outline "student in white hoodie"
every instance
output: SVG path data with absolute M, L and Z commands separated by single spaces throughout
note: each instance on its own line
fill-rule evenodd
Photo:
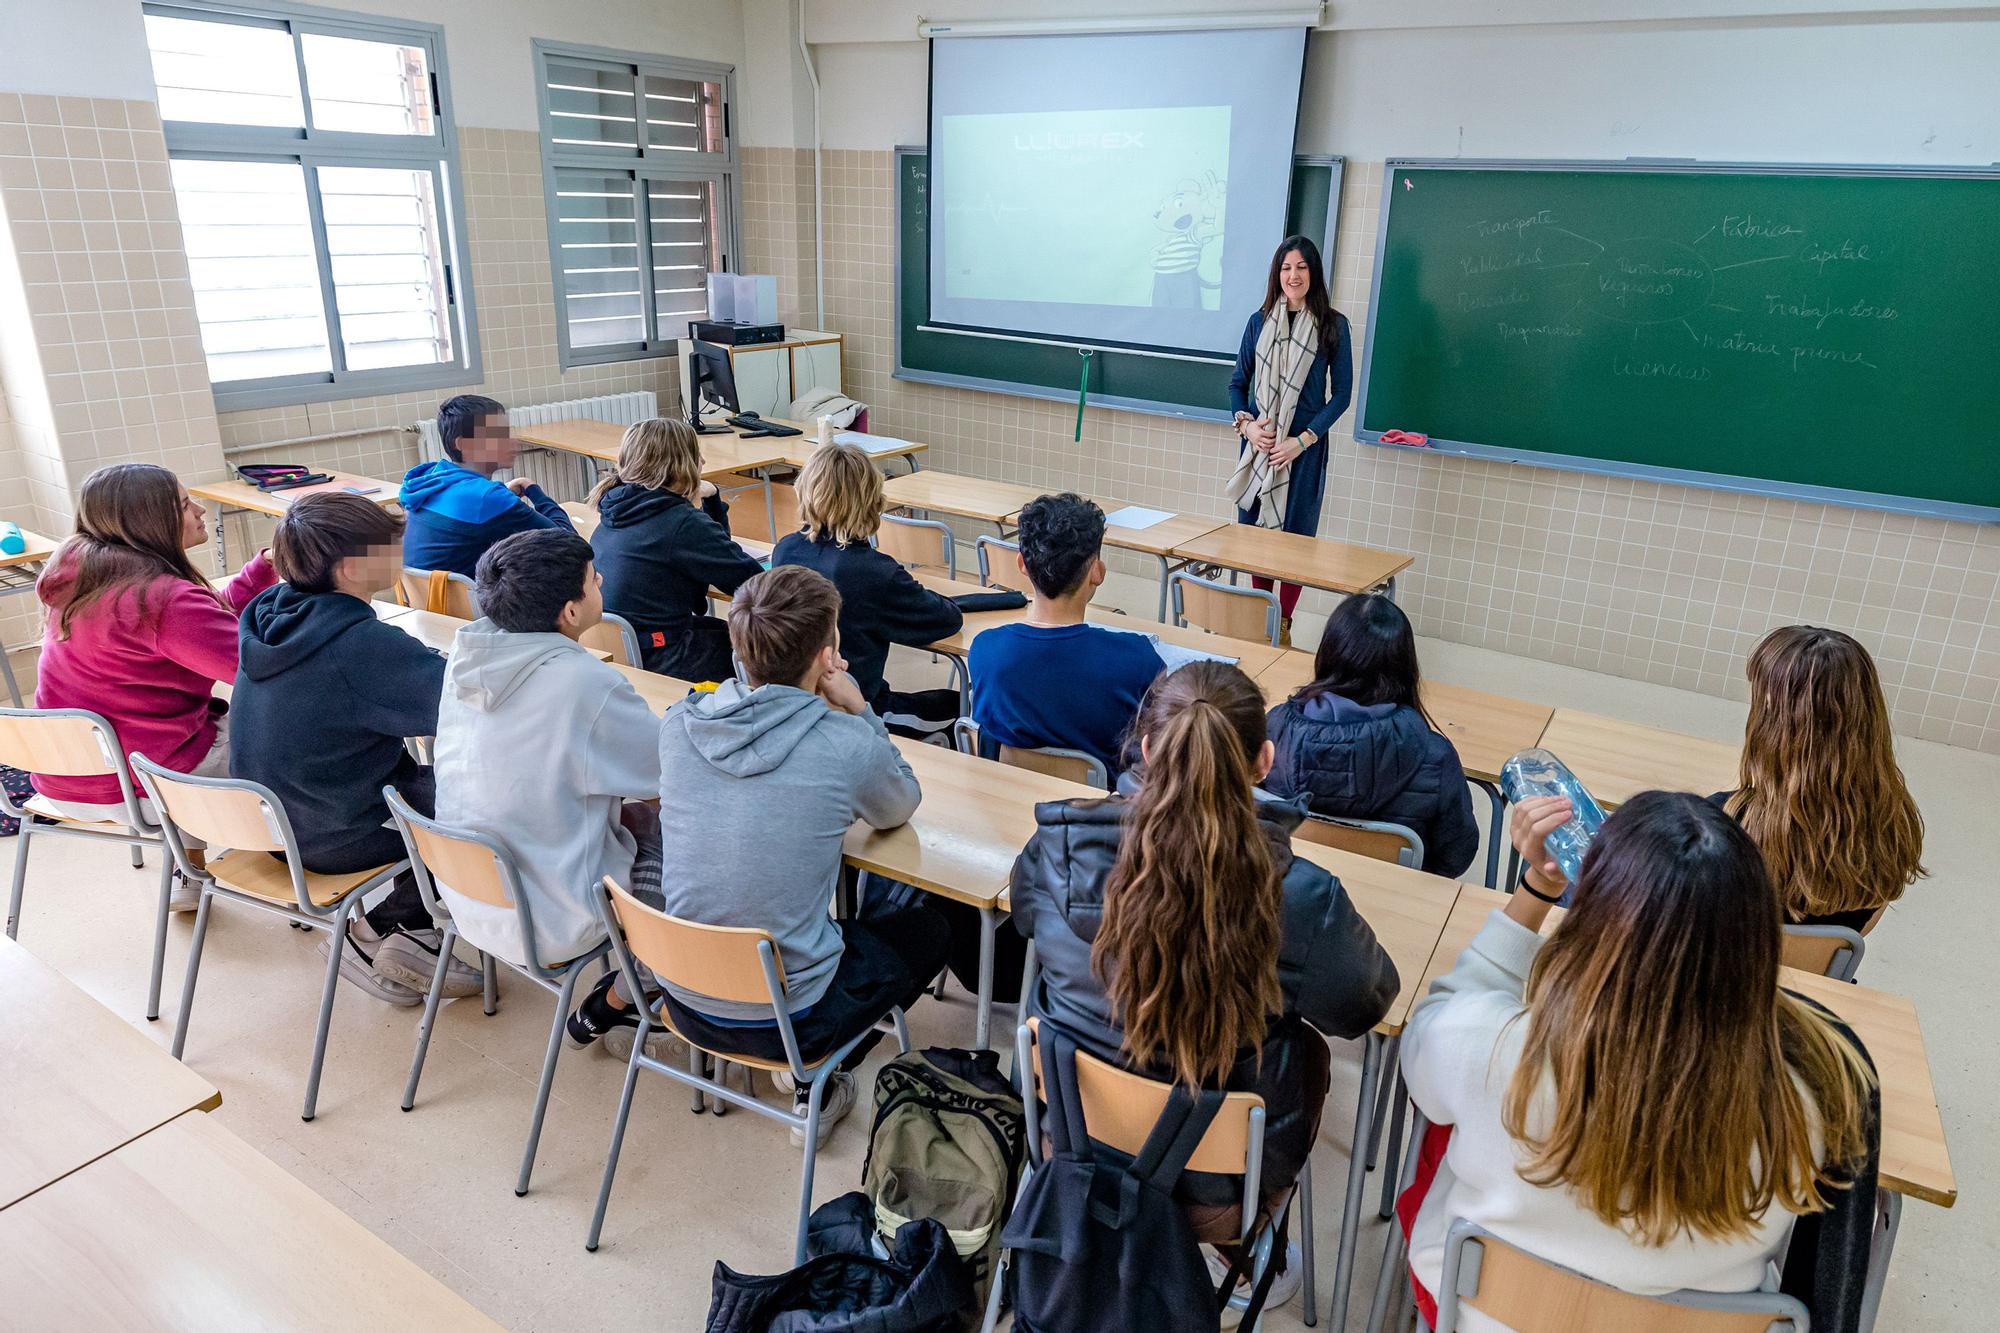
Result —
M 1526 880 L 1413 1011 L 1403 1038 L 1402 1066 L 1412 1100 L 1435 1127 L 1419 1163 L 1433 1162 L 1445 1126 L 1450 1137 L 1410 1229 L 1410 1265 L 1432 1324 L 1451 1220 L 1464 1217 L 1541 1258 L 1638 1294 L 1767 1290 L 1799 1216 L 1819 1215 L 1811 1248 L 1824 1254 L 1857 1234 L 1862 1254 L 1872 1205 L 1873 1072 L 1858 1044 L 1824 1009 L 1780 989 L 1781 904 L 1754 843 L 1717 807 L 1686 793 L 1644 792 L 1610 815 L 1586 855 L 1568 914 L 1546 939 L 1538 931 L 1568 884 L 1544 843 L 1572 814 L 1567 800 L 1541 797 L 1515 806 L 1512 833 L 1528 867 Z M 1852 1327 L 1823 1257 L 1816 1273 L 1806 1259 L 1814 1331 Z M 1466 1333 L 1493 1333 L 1502 1326 L 1478 1311 L 1460 1311 Z
M 436 738 L 437 817 L 447 824 L 479 830 L 499 840 L 513 856 L 532 914 L 538 955 L 545 963 L 574 958 L 605 938 L 591 895 L 604 875 L 657 903 L 660 851 L 657 817 L 659 722 L 626 679 L 577 642 L 603 615 L 601 584 L 588 542 L 570 532 L 547 529 L 515 534 L 491 546 L 477 564 L 477 597 L 486 617 L 458 630 L 446 672 Z M 609 1033 L 604 1049 L 626 1059 L 637 1024 L 636 1012 L 614 986 L 616 971 L 604 977 L 569 1019 L 570 1044 L 582 1047 Z M 517 962 L 525 958 L 518 913 L 456 894 L 440 884 L 463 938 L 480 949 Z

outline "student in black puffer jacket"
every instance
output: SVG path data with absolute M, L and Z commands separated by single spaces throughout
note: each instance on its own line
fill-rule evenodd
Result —
M 1388 821 L 1410 827 L 1424 841 L 1424 871 L 1449 877 L 1461 875 L 1476 857 L 1479 835 L 1463 770 L 1454 746 L 1434 726 L 1419 700 L 1419 674 L 1412 629 L 1403 611 L 1385 597 L 1366 595 L 1347 598 L 1330 616 L 1315 658 L 1314 681 L 1269 712 L 1268 730 L 1277 755 L 1264 787 L 1278 796 L 1305 798 L 1311 811 L 1322 816 Z
M 1264 798 L 1253 786 L 1270 761 L 1258 691 L 1234 665 L 1204 660 L 1157 678 L 1136 720 L 1144 768 L 1123 774 L 1117 796 L 1038 805 L 1038 830 L 1012 867 L 1013 922 L 1036 946 L 1040 970 L 1029 1008 L 1101 1057 L 1167 1079 L 1262 1094 L 1268 1113 L 1262 1185 L 1266 1204 L 1291 1187 L 1313 1143 L 1328 1084 L 1327 1036 L 1350 1040 L 1367 1032 L 1386 1012 L 1400 988 L 1396 968 L 1334 875 L 1292 854 L 1290 838 L 1302 811 Z M 1190 1173 L 1178 1190 L 1202 1239 L 1215 1242 L 1235 1236 L 1240 1186 L 1234 1179 Z
M 630 622 L 638 635 L 645 669 L 696 683 L 731 679 L 733 662 L 726 622 L 706 612 L 710 587 L 730 594 L 764 567 L 730 538 L 726 506 L 712 484 L 702 481 L 698 437 L 683 420 L 652 419 L 632 425 L 623 437 L 616 468 L 599 482 L 589 498 L 602 519 L 591 540 L 597 570 L 602 577 L 604 608 Z

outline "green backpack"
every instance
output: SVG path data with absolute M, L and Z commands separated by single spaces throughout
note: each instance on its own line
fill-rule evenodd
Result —
M 989 1288 L 1002 1229 L 1010 1213 L 1024 1155 L 1025 1125 L 1021 1101 L 999 1068 L 996 1052 L 932 1048 L 899 1055 L 880 1071 L 875 1084 L 873 1125 L 861 1183 L 873 1206 L 878 1233 L 887 1244 L 906 1221 L 932 1217 L 945 1227 L 956 1251 L 968 1264 L 976 1290 L 968 1318 L 977 1321 Z

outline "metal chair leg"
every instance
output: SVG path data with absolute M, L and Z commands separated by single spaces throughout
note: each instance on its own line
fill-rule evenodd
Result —
M 454 928 L 448 925 L 443 933 L 443 942 L 426 999 L 417 1035 L 414 1053 L 400 1108 L 406 1113 L 412 1108 L 441 1002 L 442 987 L 449 967 Z
M 1307 1327 L 1317 1327 L 1317 1289 L 1314 1238 L 1314 1219 L 1312 1203 L 1312 1163 L 1309 1156 L 1300 1174 L 1297 1189 L 1299 1207 L 1301 1259 L 1304 1268 L 1302 1298 L 1304 1302 L 1303 1321 Z
M 1406 1090 L 1401 1073 L 1398 1068 L 1390 1101 L 1389 1135 L 1383 1162 L 1381 1199 L 1377 1216 L 1383 1220 L 1391 1218 L 1398 1186 L 1406 1113 L 1405 1108 Z
M 1408 1285 L 1401 1281 L 1405 1240 L 1399 1221 L 1390 1221 L 1385 1239 L 1382 1263 L 1368 1315 L 1365 1333 L 1383 1333 L 1386 1321 L 1399 1310 Z M 1410 1137 L 1411 1149 L 1395 1173 L 1398 1189 L 1406 1189 L 1414 1179 L 1418 1154 L 1415 1147 L 1423 1140 L 1427 1121 L 1412 1108 Z
M 186 1039 L 193 1000 L 213 898 L 212 892 L 204 885 L 201 891 L 191 940 L 177 1016 L 176 1027 L 171 1053 L 176 1060 L 182 1058 Z
M 497 1012 L 497 965 L 490 954 L 481 952 L 483 1011 L 489 1017 Z
M 549 1039 L 537 1091 L 528 1138 L 525 1147 L 515 1190 L 516 1197 L 523 1196 L 528 1190 L 535 1156 L 545 1117 L 567 1017 L 580 969 L 572 967 L 566 974 L 557 998 Z
M 1331 1327 L 1344 1331 L 1366 1181 L 1366 1165 L 1373 1149 L 1369 1141 L 1371 1116 L 1383 1045 L 1380 1038 L 1371 1032 L 1364 1040 L 1362 1064 L 1353 1143 L 1333 1281 Z
M 646 1016 L 642 1014 L 614 1123 L 614 1129 L 586 1244 L 586 1250 L 592 1252 L 597 1250 L 612 1185 L 620 1155 L 640 1066 L 638 1062 L 643 1048 L 644 1040 L 651 1026 Z
M 697 1080 L 705 1077 L 706 1066 L 703 1053 L 690 1044 L 688 1058 L 688 1068 L 690 1076 Z M 698 1082 L 694 1085 L 691 1109 L 692 1113 L 699 1115 L 706 1109 L 706 1096 Z M 641 1031 L 641 1038 L 635 1038 L 634 1051 L 639 1050 L 646 1024 L 642 1018 Z
M 807 1256 L 807 1227 L 810 1213 L 818 1147 L 818 1128 L 820 1120 L 823 1090 L 835 1069 L 830 1060 L 810 1081 L 804 1132 L 803 1161 L 800 1192 L 800 1201 L 795 1239 L 794 1266 L 805 1264 Z
M 309 1123 L 314 1119 L 333 1004 L 338 983 L 339 967 L 347 940 L 347 927 L 360 903 L 360 894 L 351 896 L 348 908 L 336 915 L 332 923 L 332 936 L 316 1027 L 312 1056 L 301 1119 Z
M 170 914 L 170 900 L 172 889 L 172 857 L 165 857 L 162 864 L 158 896 L 146 1015 L 147 1021 L 157 1021 L 162 987 L 167 933 Z
M 8 910 L 5 927 L 6 936 L 10 939 L 16 938 L 24 891 L 30 838 L 32 834 L 33 816 L 29 815 L 20 822 L 17 838 L 16 858 L 13 866 Z
M 133 868 L 144 868 L 144 849 L 139 843 L 131 843 L 128 847 L 131 864 Z
M 1371 1146 L 1369 1169 L 1373 1171 L 1375 1164 L 1375 1149 L 1382 1144 L 1384 1123 L 1392 1100 L 1392 1081 L 1389 1072 L 1398 1068 L 1397 1060 L 1400 1044 L 1400 1034 L 1385 1040 L 1377 1093 L 1368 1140 Z

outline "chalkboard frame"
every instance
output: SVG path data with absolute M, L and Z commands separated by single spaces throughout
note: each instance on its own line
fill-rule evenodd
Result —
M 1376 315 L 1381 306 L 1382 278 L 1396 192 L 1392 187 L 1397 170 L 1549 171 L 1704 175 L 1771 174 L 1806 176 L 2000 180 L 2000 167 L 1714 162 L 1690 159 L 1564 160 L 1390 158 L 1384 163 L 1382 211 L 1377 232 L 1369 314 L 1355 401 L 1354 438 L 1359 442 L 1398 452 L 1440 454 L 1595 475 L 1631 478 L 1754 495 L 1948 519 L 2000 524 L 2000 508 L 1603 459 L 1431 437 L 1426 448 L 1383 443 L 1382 431 L 1365 429 L 1370 373 L 1374 360 Z
M 926 145 L 898 145 L 894 150 L 892 192 L 895 220 L 893 279 L 894 363 L 891 378 L 1073 404 L 1076 390 L 1004 379 L 931 370 L 911 363 L 904 342 L 905 318 L 903 280 L 905 241 L 901 189 L 905 160 L 912 156 L 929 157 Z M 1078 340 L 973 332 L 918 321 L 922 332 L 931 337 L 1019 343 L 1094 350 L 1098 357 L 1161 357 L 1207 366 L 1231 364 L 1233 357 L 1202 357 L 1183 353 L 1155 352 Z M 1331 284 L 1346 160 L 1342 155 L 1296 154 L 1291 161 L 1294 177 L 1302 166 L 1328 169 L 1325 221 L 1319 244 Z M 1227 405 L 1212 410 L 1166 400 L 1093 393 L 1088 396 L 1089 406 L 1190 420 L 1227 422 L 1231 417 Z M 1292 217 L 1292 202 L 1288 197 L 1287 216 Z

